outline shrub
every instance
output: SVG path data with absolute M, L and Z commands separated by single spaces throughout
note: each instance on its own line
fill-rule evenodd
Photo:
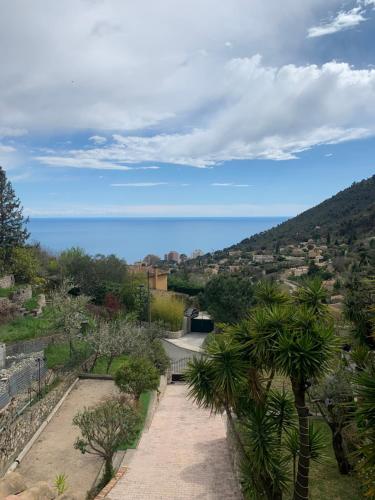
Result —
M 166 326 L 172 330 L 178 330 L 182 328 L 182 323 L 185 307 L 184 301 L 175 295 L 168 294 L 164 295 L 154 295 L 151 305 L 151 312 L 153 321 L 162 321 Z
M 104 483 L 109 481 L 113 475 L 112 460 L 114 454 L 116 450 L 123 442 L 127 442 L 135 439 L 140 425 L 140 418 L 137 411 L 133 407 L 118 400 L 110 400 L 91 408 L 85 408 L 83 411 L 76 414 L 73 420 L 73 424 L 79 427 L 81 431 L 82 437 L 76 440 L 74 447 L 83 453 L 88 453 L 98 455 L 104 459 L 105 463 Z
M 158 370 L 162 376 L 170 366 L 170 361 L 165 351 L 161 341 L 158 339 L 152 340 L 151 347 L 150 358 L 154 365 Z
M 157 390 L 159 383 L 159 373 L 157 369 L 149 359 L 138 357 L 140 358 L 130 357 L 124 364 L 115 374 L 115 381 L 120 390 L 134 397 L 135 400 L 138 401 L 142 392 L 149 390 Z

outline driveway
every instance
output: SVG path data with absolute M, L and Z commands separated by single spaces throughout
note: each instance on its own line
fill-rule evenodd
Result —
M 211 416 L 209 411 L 200 409 L 191 401 L 187 399 L 187 387 L 182 384 L 169 385 L 153 419 L 150 429 L 143 434 L 139 447 L 135 452 L 124 475 L 107 495 L 107 500 L 190 500 L 194 499 L 207 500 L 228 500 L 241 499 L 230 461 L 226 440 L 225 424 L 221 416 Z

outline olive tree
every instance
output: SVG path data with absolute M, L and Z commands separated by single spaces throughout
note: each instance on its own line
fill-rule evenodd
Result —
M 86 408 L 82 411 L 76 414 L 73 420 L 73 424 L 79 427 L 82 436 L 78 438 L 73 446 L 84 454 L 87 453 L 97 455 L 103 459 L 105 463 L 105 469 L 103 482 L 108 482 L 113 475 L 112 459 L 117 448 L 124 442 L 130 442 L 135 439 L 140 425 L 140 417 L 137 411 L 133 407 L 118 400 L 108 400 L 94 407 Z

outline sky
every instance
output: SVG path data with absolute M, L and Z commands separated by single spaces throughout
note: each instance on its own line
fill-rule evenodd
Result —
M 375 172 L 375 0 L 219 0 L 63 0 L 4 0 L 1 4 L 0 29 L 0 161 L 23 204 L 26 213 L 32 217 L 65 216 L 293 216 Z

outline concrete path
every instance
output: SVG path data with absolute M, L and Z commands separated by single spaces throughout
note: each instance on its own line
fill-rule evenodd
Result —
M 128 465 L 128 469 L 107 496 L 107 500 L 190 500 L 194 499 L 217 500 L 233 500 L 242 498 L 239 493 L 230 462 L 225 436 L 225 427 L 223 419 L 219 416 L 211 416 L 208 411 L 200 409 L 186 398 L 187 387 L 181 383 L 168 386 L 148 432 L 144 432 L 139 446 Z
M 79 499 L 85 499 L 87 491 L 92 487 L 93 483 L 99 472 L 103 462 L 99 457 L 88 454 L 83 455 L 80 451 L 74 449 L 74 443 L 79 433 L 79 429 L 71 424 L 75 414 L 86 406 L 91 406 L 111 396 L 119 393 L 113 381 L 95 380 L 80 380 L 73 389 L 45 429 L 22 461 L 17 471 L 21 473 L 30 485 L 39 481 L 46 481 L 53 486 L 56 475 L 64 473 L 67 477 L 68 489 L 67 493 L 72 493 Z

